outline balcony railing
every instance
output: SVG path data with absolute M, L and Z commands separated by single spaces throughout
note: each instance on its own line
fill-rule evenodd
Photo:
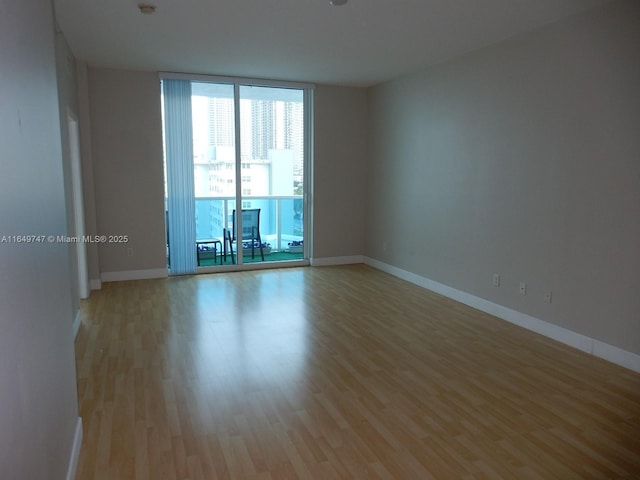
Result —
M 300 194 L 290 196 L 256 196 L 242 197 L 242 209 L 260 208 L 260 230 L 262 241 L 268 243 L 273 251 L 283 251 L 288 249 L 291 242 L 303 240 L 304 230 L 304 219 L 303 198 Z M 202 239 L 223 238 L 223 228 L 232 229 L 232 213 L 236 206 L 236 199 L 232 197 L 196 197 L 196 239 Z

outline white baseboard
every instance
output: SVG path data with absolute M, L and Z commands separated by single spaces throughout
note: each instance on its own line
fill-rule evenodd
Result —
M 100 290 L 101 288 L 101 280 L 99 279 L 90 279 L 89 283 L 90 289 L 91 290 Z
M 364 257 L 361 255 L 356 255 L 352 256 L 330 257 L 312 258 L 311 257 L 310 262 L 311 266 L 330 266 L 361 263 L 364 263 Z
M 125 271 L 103 272 L 101 275 L 101 282 L 107 282 L 148 279 L 163 278 L 168 277 L 168 272 L 166 268 L 155 269 L 135 270 Z
M 545 321 L 439 283 L 429 279 L 368 257 L 364 257 L 364 263 L 385 272 L 489 314 L 580 350 L 634 371 L 640 373 L 640 355 L 619 348 Z
M 78 309 L 75 316 L 73 324 L 73 338 L 75 339 L 77 335 L 81 322 L 81 317 L 82 317 L 80 308 Z
M 74 480 L 76 475 L 82 441 L 83 437 L 82 418 L 78 417 L 75 430 L 69 462 L 66 478 L 66 480 Z

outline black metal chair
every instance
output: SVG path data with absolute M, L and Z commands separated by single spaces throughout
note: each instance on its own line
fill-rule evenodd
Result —
M 242 234 L 239 242 L 251 241 L 251 259 L 255 258 L 256 241 L 260 251 L 262 262 L 264 258 L 263 246 L 260 234 L 260 213 L 261 209 L 242 209 Z M 233 248 L 233 242 L 239 243 L 236 232 L 237 228 L 236 215 L 236 210 L 233 210 L 232 219 L 232 230 L 225 229 L 225 240 L 229 245 L 232 263 L 235 263 Z

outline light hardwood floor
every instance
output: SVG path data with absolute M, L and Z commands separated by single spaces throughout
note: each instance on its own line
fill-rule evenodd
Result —
M 76 479 L 361 479 L 579 479 L 640 478 L 640 376 L 447 299 L 363 265 L 232 273 L 106 284 L 83 304 L 83 321 L 76 341 L 79 399 L 85 434 Z

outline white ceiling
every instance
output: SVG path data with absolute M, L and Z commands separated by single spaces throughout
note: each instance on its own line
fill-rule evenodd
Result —
M 136 7 L 142 0 L 54 0 L 57 20 L 75 56 L 93 66 L 128 69 L 198 73 L 358 86 L 370 86 L 471 51 L 606 2 L 608 0 L 350 0 L 345 6 L 333 7 L 328 0 L 143 0 L 158 5 L 155 15 L 142 15 Z

